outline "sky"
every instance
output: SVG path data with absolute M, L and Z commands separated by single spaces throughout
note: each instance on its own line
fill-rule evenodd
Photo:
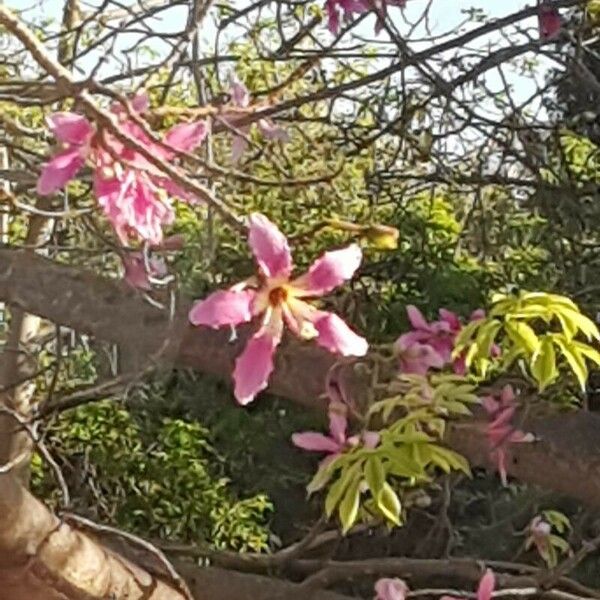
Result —
M 500 17 L 510 14 L 531 4 L 533 0 L 450 0 L 433 0 L 430 14 L 431 19 L 429 24 L 434 34 L 440 34 L 451 30 L 464 21 L 466 16 L 464 12 L 470 9 L 478 9 L 484 12 L 487 17 Z M 26 13 L 28 18 L 38 19 L 51 17 L 60 22 L 64 0 L 5 0 L 5 4 L 13 8 L 31 8 Z M 175 7 L 164 12 L 162 20 L 156 20 L 156 30 L 163 32 L 176 32 L 184 28 L 187 11 L 185 7 Z M 509 75 L 514 88 L 514 96 L 517 102 L 528 97 L 535 89 L 535 82 L 514 72 Z M 420 14 L 427 0 L 408 0 L 405 14 L 409 20 L 415 20 Z M 371 39 L 374 20 L 374 16 L 360 27 L 359 33 Z M 502 85 L 499 75 L 492 72 L 487 75 L 487 83 L 500 89 Z M 211 41 L 215 28 L 208 25 L 204 37 L 208 48 L 212 47 Z M 94 67 L 100 55 L 96 54 L 87 60 L 84 68 L 88 70 Z M 123 35 L 119 47 L 124 48 L 131 44 L 135 37 L 131 36 L 127 39 Z M 539 68 L 538 81 L 542 80 L 549 63 L 542 63 Z M 481 45 L 500 40 L 498 34 L 493 34 L 484 41 L 477 42 Z M 82 6 L 98 5 L 99 0 L 82 0 Z M 233 5 L 245 6 L 249 0 L 234 0 Z M 397 22 L 401 32 L 406 26 L 399 18 Z M 535 25 L 535 18 L 528 23 L 524 21 L 523 25 Z M 108 74 L 107 69 L 116 68 L 107 66 L 102 75 Z M 411 47 L 416 50 L 420 49 L 417 43 Z M 466 26 L 470 28 L 479 25 L 471 23 Z M 391 14 L 400 10 L 393 8 Z M 321 3 L 325 0 L 314 0 Z

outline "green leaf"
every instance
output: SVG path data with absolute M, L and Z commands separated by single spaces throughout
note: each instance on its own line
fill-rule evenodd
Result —
M 512 342 L 529 353 L 532 354 L 538 350 L 540 342 L 534 331 L 528 324 L 518 321 L 507 321 L 505 324 L 505 329 Z
M 599 365 L 600 365 L 600 354 L 597 350 L 590 346 L 584 343 L 577 341 L 573 341 L 572 343 L 574 347 L 578 350 L 580 354 Z
M 562 308 L 556 313 L 560 320 L 562 316 L 561 322 L 564 328 L 565 321 L 568 322 L 569 331 L 577 330 L 581 330 L 588 339 L 589 340 L 593 339 L 600 340 L 600 333 L 597 327 L 593 321 L 578 311 L 566 308 Z
M 479 348 L 479 354 L 484 358 L 490 357 L 489 356 L 497 335 L 500 330 L 502 325 L 500 321 L 494 319 L 487 322 L 479 329 L 476 339 L 476 343 Z
M 399 526 L 401 523 L 400 519 L 401 511 L 401 504 L 397 494 L 386 481 L 377 497 L 377 506 L 379 509 L 388 520 Z
M 400 448 L 389 457 L 388 468 L 389 473 L 398 477 L 413 478 L 421 478 L 425 477 L 424 467 L 421 465 L 412 457 L 408 448 Z
M 340 476 L 330 488 L 325 501 L 325 511 L 328 518 L 332 515 L 346 491 L 353 482 L 360 479 L 360 473 L 361 463 L 357 462 L 348 469 L 342 472 Z
M 360 486 L 361 480 L 360 476 L 356 476 L 349 485 L 339 505 L 339 513 L 343 534 L 345 534 L 349 531 L 356 521 L 358 514 L 360 502 Z
M 535 379 L 541 392 L 556 379 L 559 373 L 556 364 L 556 357 L 553 343 L 552 336 L 548 335 L 543 337 L 539 347 L 532 357 L 530 365 L 531 373 Z
M 554 526 L 559 533 L 564 533 L 568 529 L 572 529 L 571 523 L 569 518 L 560 511 L 552 510 L 546 510 L 542 513 L 545 520 L 549 523 Z
M 553 338 L 554 343 L 560 348 L 562 354 L 567 361 L 579 383 L 582 390 L 585 391 L 585 386 L 588 375 L 588 370 L 584 359 L 573 340 L 570 339 L 563 335 L 554 335 Z
M 549 540 L 551 545 L 557 548 L 563 553 L 569 553 L 570 547 L 567 541 L 560 537 L 555 535 L 550 535 Z
M 385 480 L 385 471 L 380 458 L 376 456 L 370 456 L 366 462 L 364 472 L 365 477 L 373 498 L 377 498 L 386 481 Z
M 430 445 L 432 461 L 448 473 L 451 470 L 459 470 L 469 476 L 471 474 L 469 465 L 466 459 L 459 454 L 447 448 L 435 445 Z

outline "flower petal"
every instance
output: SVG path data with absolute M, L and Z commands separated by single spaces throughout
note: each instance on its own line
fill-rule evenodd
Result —
M 365 339 L 358 335 L 339 317 L 333 313 L 323 312 L 318 312 L 313 324 L 318 332 L 317 343 L 331 352 L 338 353 L 344 356 L 363 356 L 367 353 L 368 347 L 368 343 Z
M 477 592 L 477 600 L 490 600 L 495 587 L 495 577 L 493 572 L 491 569 L 487 569 L 480 581 Z
M 373 449 L 378 446 L 381 440 L 381 436 L 378 432 L 370 431 L 365 431 L 362 435 L 362 440 L 365 447 L 369 449 Z
M 362 257 L 362 252 L 358 245 L 352 244 L 346 248 L 339 250 L 327 252 L 320 258 L 315 261 L 306 273 L 294 281 L 291 285 L 303 291 L 299 296 L 320 296 L 329 292 L 351 278 L 361 263 Z
M 290 137 L 287 131 L 282 127 L 277 125 L 272 121 L 268 119 L 260 119 L 257 124 L 260 131 L 265 138 L 271 140 L 276 140 L 281 142 L 286 143 L 290 141 Z
M 248 290 L 236 292 L 228 290 L 220 290 L 211 294 L 205 299 L 195 303 L 189 313 L 189 320 L 194 325 L 204 325 L 216 328 L 229 324 L 234 325 L 250 321 L 253 317 L 252 310 L 252 302 L 255 296 L 254 291 Z
M 93 132 L 93 128 L 90 122 L 83 116 L 75 113 L 65 112 L 60 112 L 47 116 L 47 122 L 54 135 L 59 141 L 76 145 L 82 145 L 86 143 Z
M 249 236 L 248 240 L 254 256 L 260 268 L 266 276 L 271 278 L 280 277 L 288 277 L 292 269 L 292 258 L 287 240 L 278 228 L 266 217 L 259 213 L 254 213 L 249 216 Z
M 231 84 L 230 91 L 231 96 L 234 104 L 239 107 L 247 107 L 250 102 L 250 96 L 249 91 L 245 84 L 236 79 L 233 79 Z
M 76 174 L 83 166 L 85 162 L 78 149 L 71 149 L 54 156 L 43 168 L 37 183 L 37 193 L 41 195 L 50 195 L 66 185 Z
M 244 136 L 238 135 L 234 135 L 232 142 L 231 151 L 231 160 L 233 164 L 237 164 L 240 160 L 246 150 L 248 146 L 248 143 Z
M 448 324 L 451 332 L 456 332 L 460 331 L 461 327 L 461 323 L 459 318 L 457 314 L 453 312 L 443 308 L 439 309 L 440 320 Z
M 430 326 L 419 309 L 413 305 L 408 305 L 406 308 L 408 318 L 413 328 L 418 329 L 429 330 Z
M 335 453 L 339 452 L 340 447 L 336 441 L 318 432 L 305 432 L 301 433 L 296 433 L 292 435 L 292 441 L 294 445 L 305 450 L 319 452 Z
M 408 591 L 408 587 L 404 581 L 398 578 L 383 578 L 376 581 L 375 588 L 376 596 L 375 600 L 404 600 Z
M 245 405 L 251 402 L 258 393 L 267 387 L 269 377 L 274 367 L 273 360 L 274 352 L 281 339 L 281 335 L 274 335 L 270 330 L 262 330 L 249 340 L 241 355 L 237 358 L 233 375 L 235 386 L 235 397 L 240 404 Z
M 164 139 L 165 143 L 179 151 L 184 152 L 188 152 L 194 149 L 204 141 L 208 132 L 208 127 L 206 121 L 200 121 L 193 123 L 185 123 L 174 126 L 167 132 Z
M 347 406 L 338 402 L 330 402 L 328 414 L 329 416 L 329 429 L 331 437 L 339 444 L 344 444 L 346 440 L 347 418 Z

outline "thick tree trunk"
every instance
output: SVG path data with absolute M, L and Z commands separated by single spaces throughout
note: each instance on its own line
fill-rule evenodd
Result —
M 147 366 L 152 357 L 167 365 L 185 366 L 230 380 L 235 356 L 239 353 L 250 330 L 242 327 L 235 343 L 228 343 L 229 332 L 189 326 L 186 316 L 189 302 L 183 299 L 174 320 L 170 321 L 167 314 L 150 305 L 139 295 L 120 282 L 110 281 L 75 268 L 57 264 L 21 251 L 0 249 L 0 299 L 51 321 L 119 344 L 122 350 L 138 357 L 138 364 Z M 512 444 L 509 449 L 508 472 L 521 480 L 569 495 L 600 508 L 600 416 L 593 413 L 578 412 L 554 417 L 533 419 L 525 423 L 524 428 L 535 433 L 540 441 L 526 444 Z M 326 375 L 338 358 L 313 345 L 288 339 L 277 352 L 276 369 L 271 379 L 269 391 L 312 409 L 325 411 L 326 403 L 322 397 Z M 487 465 L 489 449 L 482 425 L 475 422 L 464 422 L 451 427 L 447 441 L 449 445 L 465 455 L 472 464 Z M 369 357 L 354 361 L 344 361 L 339 372 L 349 391 L 359 401 L 368 385 Z

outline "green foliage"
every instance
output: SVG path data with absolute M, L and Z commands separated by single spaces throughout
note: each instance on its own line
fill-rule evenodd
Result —
M 78 509 L 143 536 L 210 544 L 214 547 L 258 551 L 266 550 L 268 541 L 267 518 L 272 506 L 263 494 L 238 501 L 230 489 L 228 480 L 220 474 L 221 462 L 209 441 L 208 431 L 199 424 L 166 418 L 156 419 L 147 414 L 135 415 L 111 402 L 102 402 L 77 409 L 61 416 L 48 433 L 48 445 L 60 454 L 62 466 L 72 484 L 78 481 L 86 483 L 91 492 L 77 498 Z M 40 494 L 57 497 L 58 491 L 49 472 L 35 459 L 34 464 L 34 487 Z
M 466 351 L 466 364 L 473 367 L 484 378 L 494 360 L 489 357 L 492 344 L 501 343 L 502 355 L 497 359 L 501 369 L 508 369 L 515 362 L 525 367 L 542 392 L 559 377 L 559 368 L 564 365 L 569 367 L 582 389 L 584 389 L 588 374 L 587 360 L 600 366 L 600 353 L 590 345 L 576 338 L 582 335 L 588 342 L 600 340 L 600 334 L 594 322 L 581 313 L 577 305 L 568 298 L 556 294 L 521 292 L 516 295 L 499 294 L 494 297 L 487 317 L 468 324 L 461 332 L 457 340 L 455 350 L 456 356 Z
M 365 431 L 347 451 L 322 465 L 307 488 L 310 494 L 320 490 L 332 481 L 325 498 L 325 511 L 328 517 L 337 512 L 344 534 L 353 526 L 361 514 L 364 520 L 382 520 L 391 525 L 401 525 L 404 519 L 401 498 L 402 491 L 429 482 L 437 470 L 447 473 L 457 470 L 469 475 L 469 466 L 463 457 L 439 444 L 444 435 L 446 419 L 470 414 L 468 406 L 477 401 L 473 386 L 460 377 L 449 375 L 433 375 L 429 379 L 421 376 L 402 376 L 395 396 L 373 404 L 369 411 L 368 422 L 378 419 L 390 424 L 377 432 L 379 444 L 374 448 L 365 442 L 374 433 Z M 361 504 L 361 496 L 368 492 L 368 499 Z

